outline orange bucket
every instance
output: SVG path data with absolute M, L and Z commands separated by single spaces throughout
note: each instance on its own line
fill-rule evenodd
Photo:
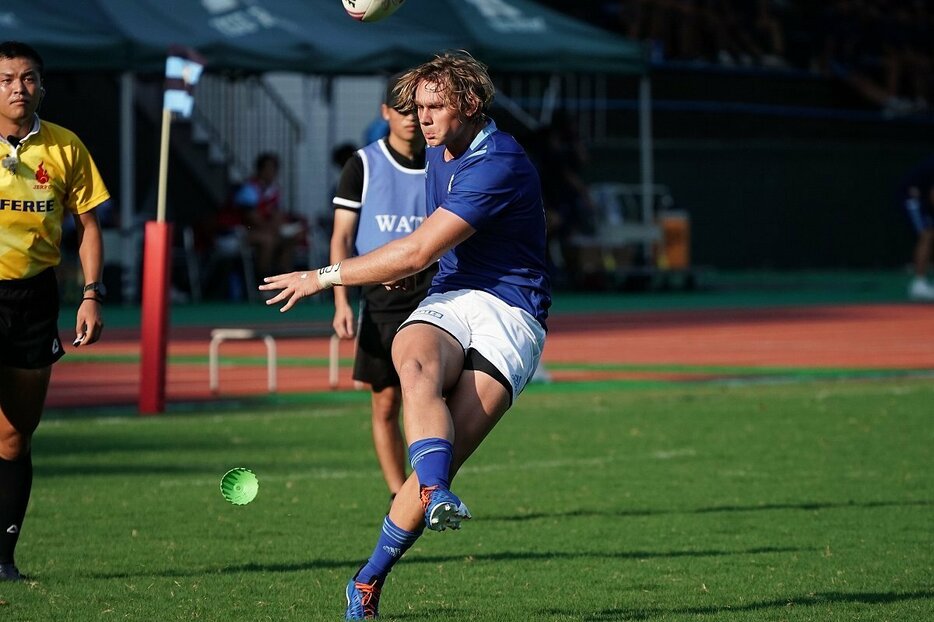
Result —
M 668 269 L 687 269 L 690 265 L 690 221 L 687 213 L 683 211 L 672 210 L 660 213 L 659 220 L 661 231 L 661 252 L 660 265 Z

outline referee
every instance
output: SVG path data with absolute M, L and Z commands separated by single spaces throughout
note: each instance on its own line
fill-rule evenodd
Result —
M 40 422 L 53 364 L 65 353 L 57 331 L 59 309 L 58 288 L 53 267 L 59 264 L 63 219 L 67 214 L 74 219 L 78 238 L 78 252 L 85 280 L 84 295 L 77 308 L 75 347 L 96 343 L 102 331 L 101 306 L 105 292 L 100 280 L 103 262 L 102 235 L 94 209 L 111 198 L 87 149 L 74 133 L 60 126 L 40 120 L 36 112 L 44 96 L 42 57 L 29 45 L 14 41 L 0 42 L 0 184 L 0 581 L 24 580 L 14 563 L 14 552 L 22 527 L 32 485 L 31 437 Z

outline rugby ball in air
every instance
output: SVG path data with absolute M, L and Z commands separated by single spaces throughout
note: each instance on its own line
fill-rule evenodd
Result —
M 405 0 L 342 0 L 344 8 L 348 15 L 357 21 L 368 22 L 374 22 L 385 18 L 392 14 L 403 4 Z

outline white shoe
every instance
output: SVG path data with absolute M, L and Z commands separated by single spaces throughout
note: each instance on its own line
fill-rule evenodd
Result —
M 918 301 L 934 301 L 934 287 L 921 277 L 917 277 L 912 282 L 909 288 L 909 298 Z

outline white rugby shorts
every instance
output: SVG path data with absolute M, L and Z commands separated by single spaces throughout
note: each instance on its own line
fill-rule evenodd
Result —
M 509 305 L 491 294 L 481 291 L 465 289 L 435 294 L 427 296 L 401 325 L 400 329 L 411 323 L 430 323 L 449 333 L 460 343 L 465 353 L 470 349 L 475 350 L 495 367 L 511 385 L 511 396 L 513 401 L 519 395 L 534 374 L 542 354 L 546 332 L 536 319 L 526 311 Z

